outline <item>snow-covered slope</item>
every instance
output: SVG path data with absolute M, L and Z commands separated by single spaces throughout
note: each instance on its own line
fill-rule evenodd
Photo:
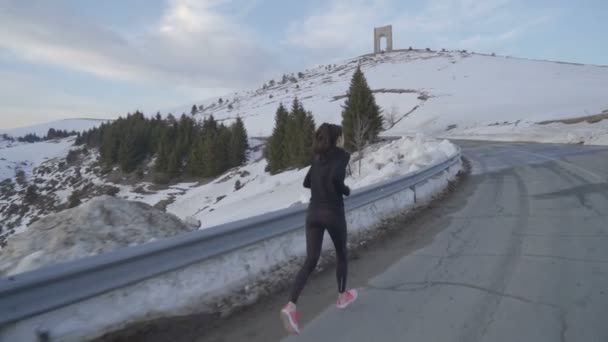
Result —
M 171 235 L 164 227 L 147 227 L 155 231 L 143 234 L 137 220 L 130 222 L 130 216 L 124 214 L 148 208 L 144 204 L 160 208 L 201 229 L 285 208 L 299 202 L 308 203 L 309 191 L 301 186 L 307 169 L 288 171 L 275 175 L 265 172 L 266 159 L 259 159 L 259 142 L 252 138 L 249 164 L 233 169 L 205 185 L 196 182 L 176 184 L 163 189 L 149 182 L 130 182 L 119 184 L 102 174 L 97 158 L 99 152 L 81 147 L 73 147 L 72 158 L 56 158 L 43 162 L 23 179 L 8 179 L 0 183 L 0 249 L 6 242 L 8 258 L 0 258 L 0 272 L 14 268 L 16 272 L 43 264 L 50 254 L 58 256 L 48 259 L 66 260 L 107 251 L 127 245 L 145 243 L 151 238 Z M 399 175 L 403 175 L 452 157 L 459 150 L 447 140 L 428 139 L 418 135 L 368 146 L 361 157 L 357 154 L 353 155 L 347 184 L 354 190 Z M 95 198 L 109 193 L 118 198 L 144 202 L 140 205 Z M 44 253 L 34 253 L 45 240 L 51 241 Z M 38 189 L 34 197 L 28 198 L 28 188 L 35 184 Z M 183 231 L 181 222 L 175 234 Z M 66 209 L 75 205 L 77 209 Z M 59 229 L 49 230 L 51 226 Z M 26 259 L 18 261 L 26 255 Z
M 6 129 L 0 128 L 0 135 L 5 134 L 16 138 L 17 137 L 25 136 L 26 134 L 33 133 L 41 137 L 45 136 L 50 128 L 53 128 L 57 130 L 63 130 L 80 132 L 85 131 L 100 125 L 109 120 L 97 119 L 66 119 L 64 120 L 57 120 L 46 123 L 22 127 L 10 129 Z
M 550 126 L 536 124 L 541 121 L 572 118 L 596 114 L 608 109 L 608 67 L 533 60 L 454 52 L 395 51 L 391 53 L 363 56 L 331 67 L 323 66 L 304 72 L 301 79 L 296 73 L 292 81 L 253 91 L 246 91 L 222 97 L 224 103 L 220 106 L 217 98 L 201 102 L 205 108 L 198 116 L 213 114 L 217 119 L 230 119 L 241 115 L 251 135 L 264 136 L 271 134 L 274 114 L 279 103 L 289 104 L 295 96 L 299 97 L 307 109 L 312 111 L 317 122 L 341 122 L 341 107 L 354 69 L 360 63 L 371 87 L 376 93 L 377 100 L 387 117 L 392 116 L 394 125 L 383 134 L 390 135 L 417 132 L 438 136 L 458 136 L 505 139 L 550 141 L 552 137 L 565 143 L 568 130 L 572 130 L 573 139 L 599 143 L 606 142 L 606 121 L 590 125 L 575 125 L 554 124 L 561 133 L 557 136 Z M 190 112 L 191 104 L 174 110 L 175 113 Z M 500 124 L 504 129 L 495 129 Z M 512 133 L 522 131 L 521 135 Z
M 245 218 L 288 207 L 296 203 L 308 203 L 310 192 L 301 186 L 308 168 L 284 172 L 273 176 L 263 171 L 267 164 L 266 160 L 260 160 L 244 167 L 237 169 L 214 182 L 189 190 L 166 209 L 182 218 L 192 216 L 201 221 L 203 228 L 223 223 Z M 361 171 L 359 172 L 358 155 L 353 156 L 350 167 L 351 174 L 345 181 L 354 190 L 392 177 L 409 173 L 431 164 L 443 161 L 453 156 L 457 151 L 456 147 L 447 141 L 436 141 L 419 135 L 414 138 L 404 138 L 388 143 L 371 146 L 365 150 L 361 163 Z M 240 186 L 235 185 L 238 180 Z
M 47 141 L 35 143 L 17 143 L 10 146 L 0 147 L 0 181 L 14 176 L 17 169 L 23 170 L 27 175 L 36 167 L 40 165 L 45 161 L 52 159 L 66 156 L 73 144 L 75 137 L 63 139 Z

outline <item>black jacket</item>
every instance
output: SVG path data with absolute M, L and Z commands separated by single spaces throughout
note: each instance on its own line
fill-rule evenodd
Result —
M 344 183 L 347 168 L 350 159 L 350 155 L 342 149 L 335 147 L 325 156 L 316 155 L 313 160 L 312 164 L 305 178 L 303 187 L 311 189 L 311 196 L 310 207 L 317 207 L 344 208 L 343 195 L 350 196 L 350 189 Z

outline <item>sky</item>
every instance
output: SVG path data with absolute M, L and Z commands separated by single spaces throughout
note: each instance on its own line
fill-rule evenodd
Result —
M 520 57 L 604 65 L 608 65 L 608 46 L 605 35 L 608 30 L 608 1 L 602 0 L 407 0 L 52 0 L 0 0 L 0 130 L 66 118 L 114 118 L 139 109 L 148 113 L 189 104 L 242 89 L 257 88 L 266 81 L 288 72 L 297 72 L 313 65 L 333 63 L 373 51 L 373 27 L 393 24 L 394 48 L 467 49 L 473 51 Z

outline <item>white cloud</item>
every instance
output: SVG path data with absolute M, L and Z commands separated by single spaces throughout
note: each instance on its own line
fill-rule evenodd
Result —
M 269 68 L 271 61 L 268 52 L 257 44 L 257 39 L 251 31 L 234 22 L 218 10 L 228 0 L 169 0 L 165 12 L 154 27 L 143 34 L 135 37 L 128 37 L 80 16 L 73 9 L 58 2 L 38 1 L 3 3 L 0 7 L 0 20 L 4 29 L 0 32 L 0 46 L 10 50 L 31 62 L 50 64 L 86 72 L 105 78 L 137 82 L 166 82 L 196 87 L 233 87 L 259 80 L 259 74 Z M 257 68 L 249 68 L 254 63 Z
M 357 53 L 367 53 L 372 51 L 372 27 L 393 23 L 394 41 L 395 48 L 405 48 L 410 45 L 421 44 L 425 47 L 478 48 L 494 48 L 500 43 L 515 40 L 534 27 L 546 23 L 551 15 L 529 11 L 524 14 L 513 0 L 432 0 L 425 2 L 423 8 L 414 12 L 404 9 L 404 2 L 396 0 L 330 0 L 327 7 L 306 18 L 292 22 L 287 30 L 284 42 L 288 46 L 301 48 L 311 54 L 326 57 L 338 54 L 342 57 L 350 57 Z
M 371 45 L 370 41 L 372 36 L 372 27 L 384 25 L 382 21 L 386 16 L 391 0 L 331 0 L 326 8 L 322 9 L 320 13 L 311 16 L 303 20 L 292 22 L 288 27 L 283 44 L 312 51 L 322 51 L 326 54 L 331 55 L 339 51 L 343 54 L 349 54 L 365 45 Z
M 0 117 L 0 128 L 4 129 L 22 126 L 33 123 L 40 123 L 58 119 L 78 117 L 99 118 L 107 118 L 109 113 L 118 112 L 116 108 L 93 97 L 79 96 L 66 93 L 38 77 L 17 72 L 0 70 Z

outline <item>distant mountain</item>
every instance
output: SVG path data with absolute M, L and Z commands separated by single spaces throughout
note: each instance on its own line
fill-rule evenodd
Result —
M 47 123 L 33 125 L 11 129 L 0 129 L 0 134 L 6 134 L 13 137 L 20 137 L 30 133 L 34 133 L 40 137 L 46 135 L 49 129 L 53 128 L 57 130 L 63 130 L 81 132 L 96 127 L 109 120 L 103 119 L 92 119 L 81 118 L 77 119 L 68 119 L 52 121 Z

